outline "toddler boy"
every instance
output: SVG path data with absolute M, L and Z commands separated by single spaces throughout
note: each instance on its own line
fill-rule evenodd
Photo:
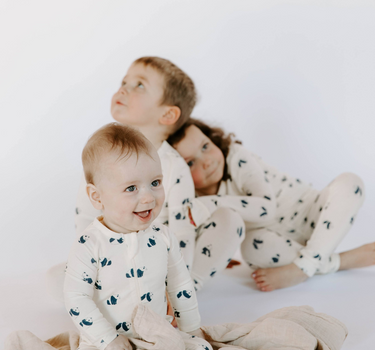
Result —
M 140 303 L 145 304 L 162 317 L 166 317 L 166 290 L 174 308 L 179 330 L 201 336 L 199 315 L 196 297 L 189 273 L 182 258 L 176 238 L 166 226 L 153 222 L 162 209 L 164 198 L 163 177 L 159 157 L 154 147 L 141 133 L 129 127 L 115 123 L 111 123 L 101 128 L 89 139 L 82 153 L 87 195 L 94 208 L 102 213 L 84 231 L 75 241 L 68 259 L 64 288 L 65 305 L 72 319 L 81 333 L 80 349 L 132 350 L 127 337 L 134 337 L 131 321 L 131 317 L 135 306 Z M 196 349 L 211 348 L 209 344 L 201 338 L 188 336 L 189 346 Z

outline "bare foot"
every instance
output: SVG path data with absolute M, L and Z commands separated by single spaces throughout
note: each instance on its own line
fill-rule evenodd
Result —
M 262 291 L 271 291 L 292 286 L 301 283 L 309 277 L 298 267 L 292 263 L 291 264 L 284 266 L 272 268 L 259 269 L 254 272 L 252 276 L 256 283 L 258 288 Z
M 354 249 L 341 253 L 340 254 L 340 266 L 339 270 L 345 270 L 349 269 L 365 267 L 375 265 L 375 243 L 369 243 Z

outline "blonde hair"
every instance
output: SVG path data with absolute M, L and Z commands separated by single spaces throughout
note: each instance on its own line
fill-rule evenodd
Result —
M 177 106 L 181 112 L 180 116 L 173 128 L 173 132 L 179 129 L 189 118 L 194 108 L 197 101 L 197 95 L 194 83 L 190 77 L 178 67 L 169 60 L 158 57 L 141 57 L 133 62 L 133 64 L 141 64 L 152 67 L 160 73 L 164 78 L 164 93 L 161 101 L 161 105 Z
M 86 144 L 82 152 L 82 161 L 85 177 L 87 184 L 94 184 L 94 177 L 101 160 L 104 154 L 110 152 L 116 152 L 118 155 L 118 160 L 129 156 L 135 152 L 137 156 L 142 152 L 150 156 L 150 150 L 151 144 L 143 134 L 131 127 L 114 122 L 106 125 L 97 130 L 90 138 Z

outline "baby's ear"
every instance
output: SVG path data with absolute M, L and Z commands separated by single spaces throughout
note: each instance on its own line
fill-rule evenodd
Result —
M 166 106 L 166 108 L 165 112 L 159 120 L 160 124 L 165 125 L 174 125 L 178 120 L 181 114 L 181 111 L 179 107 L 175 106 Z
M 100 194 L 94 184 L 87 184 L 86 186 L 86 190 L 90 201 L 94 207 L 94 208 L 98 210 L 102 210 L 103 208 L 102 202 L 101 201 Z

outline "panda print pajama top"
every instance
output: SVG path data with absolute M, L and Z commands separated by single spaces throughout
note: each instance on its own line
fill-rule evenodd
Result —
M 204 280 L 211 278 L 218 272 L 224 269 L 244 239 L 244 225 L 240 215 L 227 208 L 222 208 L 197 229 L 190 222 L 188 212 L 190 204 L 195 196 L 194 184 L 191 175 L 190 170 L 185 161 L 180 155 L 168 142 L 164 141 L 157 151 L 161 161 L 163 176 L 163 184 L 165 191 L 165 201 L 161 212 L 155 221 L 165 225 L 177 236 L 183 257 L 194 281 L 196 290 L 202 289 Z M 77 197 L 75 223 L 77 233 L 82 232 L 97 216 L 101 215 L 101 211 L 95 209 L 90 202 L 86 193 L 86 182 L 83 175 Z
M 208 220 L 218 208 L 226 207 L 235 210 L 245 220 L 246 230 L 246 236 L 241 246 L 241 250 L 243 257 L 252 269 L 282 266 L 294 263 L 306 274 L 310 277 L 317 273 L 323 274 L 337 271 L 340 266 L 340 259 L 338 254 L 333 253 L 335 249 L 353 224 L 356 215 L 364 200 L 364 186 L 362 181 L 357 175 L 350 173 L 344 173 L 335 178 L 323 191 L 318 191 L 300 180 L 289 176 L 266 164 L 258 157 L 239 144 L 233 143 L 226 161 L 230 178 L 226 181 L 221 183 L 217 195 L 197 197 L 191 202 L 191 212 L 194 220 L 198 225 Z
M 146 230 L 127 234 L 115 233 L 104 226 L 101 222 L 102 217 L 97 217 L 77 239 L 74 243 L 69 256 L 66 272 L 64 289 L 65 305 L 71 317 L 82 336 L 82 342 L 80 348 L 89 347 L 103 349 L 120 334 L 133 337 L 131 318 L 135 306 L 140 303 L 145 304 L 155 312 L 165 319 L 167 306 L 166 295 L 166 289 L 175 312 L 175 316 L 180 330 L 186 332 L 198 329 L 200 325 L 200 317 L 195 292 L 191 278 L 183 260 L 176 237 L 170 233 L 166 226 L 154 223 Z M 199 349 L 207 345 L 203 339 L 197 338 L 201 342 L 195 348 Z

